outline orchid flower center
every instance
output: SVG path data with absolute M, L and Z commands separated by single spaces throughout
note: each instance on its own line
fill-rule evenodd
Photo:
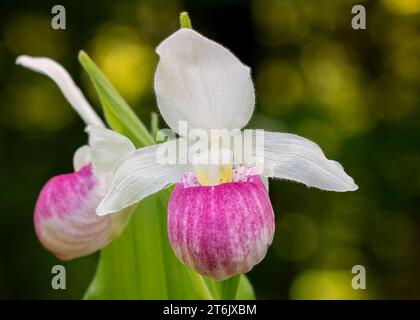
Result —
M 232 153 L 230 149 L 224 148 L 219 148 L 211 147 L 205 151 L 195 155 L 193 158 L 194 172 L 197 178 L 198 182 L 201 186 L 213 186 L 218 185 L 224 183 L 232 182 L 233 158 Z

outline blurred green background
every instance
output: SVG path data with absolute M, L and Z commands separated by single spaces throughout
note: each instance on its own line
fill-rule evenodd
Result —
M 257 93 L 257 108 L 250 127 L 296 133 L 318 142 L 329 158 L 339 160 L 361 188 L 357 192 L 344 194 L 326 192 L 285 181 L 271 181 L 270 193 L 276 215 L 277 229 L 275 239 L 266 259 L 248 274 L 259 298 L 304 299 L 337 299 L 420 298 L 420 107 L 420 0 L 344 1 L 323 0 L 179 1 L 174 0 L 60 1 L 67 11 L 67 30 L 52 30 L 51 23 L 53 1 L 15 1 L 0 2 L 0 298 L 80 298 L 93 275 L 97 259 L 96 255 L 64 263 L 67 269 L 67 290 L 52 290 L 50 283 L 52 266 L 60 262 L 40 246 L 35 236 L 32 220 L 33 208 L 40 189 L 51 176 L 72 171 L 72 153 L 86 141 L 83 123 L 71 109 L 55 85 L 47 78 L 14 65 L 14 59 L 21 54 L 47 56 L 57 60 L 66 67 L 99 111 L 99 102 L 92 87 L 77 61 L 77 53 L 81 48 L 88 52 L 143 120 L 149 125 L 151 111 L 156 110 L 152 81 L 157 59 L 154 49 L 158 43 L 178 28 L 178 13 L 183 10 L 189 11 L 195 29 L 229 48 L 245 63 L 252 67 Z M 366 267 L 367 290 L 353 290 L 351 286 L 351 267 L 360 263 Z M 363 4 L 367 11 L 367 30 L 353 30 L 351 9 L 354 4 Z

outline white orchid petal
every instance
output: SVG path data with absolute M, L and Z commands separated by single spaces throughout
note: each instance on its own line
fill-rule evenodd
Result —
M 93 109 L 86 99 L 81 91 L 76 85 L 71 77 L 65 69 L 58 63 L 51 59 L 43 57 L 32 57 L 23 55 L 18 57 L 16 60 L 16 64 L 17 64 L 47 76 L 55 82 L 62 92 L 65 97 L 74 109 L 84 121 L 88 125 L 104 126 L 103 122 Z
M 193 30 L 184 28 L 174 33 L 160 44 L 156 50 L 160 57 L 155 76 L 155 89 L 159 108 L 164 119 L 173 130 L 179 133 L 179 121 L 187 121 L 189 129 L 198 128 L 206 130 L 213 129 L 239 129 L 244 127 L 252 116 L 255 100 L 255 94 L 250 72 L 250 68 L 243 64 L 228 50 L 219 44 L 204 37 Z
M 74 154 L 73 159 L 73 163 L 74 171 L 78 171 L 79 170 L 83 167 L 91 163 L 91 150 L 89 146 L 88 145 L 84 145 L 80 147 L 79 147 Z
M 117 212 L 140 201 L 147 196 L 155 193 L 163 189 L 176 182 L 180 181 L 184 173 L 192 170 L 191 166 L 187 164 L 172 164 L 171 160 L 168 164 L 163 164 L 157 161 L 157 154 L 159 154 L 159 148 L 171 148 L 176 145 L 177 141 L 171 141 L 156 145 L 139 149 L 124 158 L 117 166 L 114 171 L 114 178 L 111 186 L 107 194 L 96 210 L 98 215 L 103 215 Z
M 107 172 L 111 172 L 120 159 L 135 150 L 135 147 L 131 141 L 126 137 L 111 130 L 95 126 L 90 126 L 85 129 L 89 135 L 89 144 L 91 148 L 91 156 L 93 167 L 95 173 Z
M 345 172 L 343 168 L 338 162 L 327 159 L 322 151 L 317 144 L 307 139 L 291 134 L 269 132 L 265 132 L 264 139 L 264 174 L 270 177 L 275 177 L 300 182 L 310 187 L 314 187 L 325 190 L 342 192 L 358 190 L 358 188 L 353 179 Z

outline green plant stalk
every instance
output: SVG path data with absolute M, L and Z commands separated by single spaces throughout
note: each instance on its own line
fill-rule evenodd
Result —
M 192 26 L 190 18 L 188 12 L 184 12 L 186 11 L 182 12 L 181 11 L 180 18 L 180 26 L 181 28 L 185 28 L 192 29 Z
M 222 299 L 230 300 L 234 300 L 236 297 L 241 275 L 236 275 L 227 280 L 223 281 L 222 288 Z
M 109 124 L 113 123 L 113 129 L 128 136 L 138 147 L 147 146 L 154 144 L 154 140 L 150 133 L 134 112 L 128 105 L 111 84 L 102 72 L 84 51 L 79 51 L 79 61 L 89 76 L 100 98 L 104 112 Z
M 152 112 L 151 115 L 151 133 L 153 137 L 156 137 L 158 133 L 159 129 L 159 121 L 158 114 L 156 112 Z
M 197 293 L 200 298 L 200 299 L 207 300 L 213 300 L 215 299 L 213 295 L 209 289 L 205 280 L 202 276 L 195 272 L 190 272 L 190 275 L 192 280 L 195 285 L 195 288 Z

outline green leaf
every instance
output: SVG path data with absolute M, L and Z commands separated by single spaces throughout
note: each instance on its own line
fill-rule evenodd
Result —
M 252 285 L 248 279 L 246 275 L 242 274 L 239 281 L 238 290 L 236 294 L 236 299 L 241 300 L 254 300 L 256 299 L 254 290 Z
M 162 235 L 166 225 L 165 220 L 166 212 L 162 211 L 161 196 L 158 194 L 147 198 L 139 203 L 128 226 L 120 237 L 102 250 L 96 274 L 86 294 L 85 299 L 194 299 L 198 298 L 185 269 L 168 250 L 167 237 Z
M 156 112 L 152 112 L 151 115 L 151 132 L 153 137 L 156 137 L 159 131 L 159 121 L 158 114 Z
M 166 230 L 166 207 L 162 201 L 166 200 L 168 196 L 168 191 L 161 191 L 160 193 L 149 197 L 139 203 L 128 226 L 120 237 L 101 251 L 100 259 L 95 276 L 86 294 L 84 299 L 218 299 L 223 298 L 221 292 L 225 282 L 219 282 L 206 278 L 187 268 L 177 260 L 170 247 Z M 255 299 L 252 287 L 244 275 L 239 275 L 239 291 L 226 299 Z
M 240 275 L 236 275 L 238 276 L 231 277 L 231 278 L 224 281 L 223 280 L 222 287 L 222 291 L 221 293 L 222 299 L 231 300 L 236 298 L 236 295 L 240 279 Z
M 181 12 L 180 17 L 180 27 L 183 28 L 187 28 L 192 29 L 192 26 L 190 18 L 188 12 L 183 11 L 185 12 Z
M 175 256 L 170 246 L 167 233 L 167 206 L 171 190 L 167 189 L 160 192 L 141 201 L 134 210 L 132 217 L 122 235 L 101 251 L 96 273 L 85 295 L 85 299 L 218 299 L 226 297 L 241 299 L 255 299 L 253 289 L 246 277 L 241 275 L 237 285 L 238 290 L 235 295 L 235 284 L 219 282 L 206 278 L 184 266 Z M 100 98 L 108 122 L 112 129 L 129 137 L 138 147 L 153 144 L 153 138 L 140 120 L 117 92 L 95 64 L 85 53 L 81 52 L 78 57 L 84 68 L 89 75 Z
M 80 51 L 79 56 L 79 61 L 89 76 L 98 94 L 107 120 L 110 126 L 116 131 L 127 136 L 129 138 L 138 146 L 145 146 L 153 144 L 154 140 L 144 125 L 129 106 L 112 85 L 96 65 L 84 51 Z

